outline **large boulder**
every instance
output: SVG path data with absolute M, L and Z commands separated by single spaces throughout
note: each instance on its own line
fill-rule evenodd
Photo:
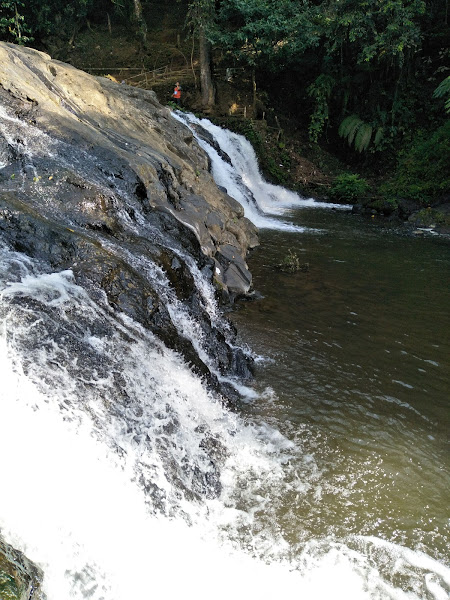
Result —
M 161 105 L 153 92 L 115 83 L 107 78 L 93 77 L 69 65 L 53 60 L 45 53 L 0 42 L 0 103 L 8 110 L 7 124 L 3 113 L 4 140 L 0 142 L 0 178 L 8 184 L 1 187 L 11 191 L 45 185 L 47 192 L 54 192 L 57 185 L 59 202 L 64 204 L 64 210 L 71 210 L 78 226 L 114 231 L 114 202 L 97 183 L 107 178 L 109 189 L 121 197 L 125 194 L 133 197 L 147 213 L 157 211 L 169 214 L 197 238 L 202 255 L 214 259 L 221 244 L 233 245 L 239 266 L 245 259 L 248 249 L 258 244 L 256 229 L 244 216 L 242 207 L 216 186 L 209 172 L 208 158 L 195 141 L 191 132 L 171 116 L 170 110 Z M 249 289 L 248 275 L 240 279 L 230 261 L 230 276 L 225 272 L 219 279 L 221 288 L 230 291 L 230 298 L 247 293 Z M 23 123 L 23 134 L 35 135 L 35 148 L 30 148 L 30 142 L 17 137 L 13 142 L 8 137 L 12 114 Z M 66 164 L 58 158 L 62 151 L 66 154 Z M 38 130 L 48 136 L 38 140 Z M 228 290 L 227 279 L 233 281 L 232 289 Z

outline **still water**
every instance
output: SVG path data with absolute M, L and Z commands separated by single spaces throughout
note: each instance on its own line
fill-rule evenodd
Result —
M 268 520 L 275 520 L 290 544 L 299 548 L 313 538 L 351 539 L 353 534 L 400 545 L 448 563 L 449 531 L 448 527 L 450 453 L 448 444 L 449 418 L 449 287 L 450 246 L 447 239 L 435 237 L 414 237 L 346 212 L 302 209 L 292 214 L 292 221 L 308 227 L 302 234 L 267 230 L 260 231 L 261 246 L 248 258 L 256 289 L 263 297 L 253 302 L 242 302 L 231 316 L 243 340 L 256 356 L 256 387 L 261 397 L 243 407 L 250 417 L 272 423 L 303 452 L 291 476 L 290 491 L 282 498 L 272 499 Z M 310 268 L 290 275 L 275 268 L 291 250 Z M 384 564 L 395 580 L 395 562 L 392 558 Z

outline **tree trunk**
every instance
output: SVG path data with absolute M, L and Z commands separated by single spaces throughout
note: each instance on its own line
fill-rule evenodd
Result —
M 253 69 L 252 72 L 252 102 L 253 118 L 256 118 L 256 113 L 257 93 L 257 87 L 256 82 L 255 69 Z
M 205 34 L 204 28 L 200 25 L 199 32 L 200 69 L 201 97 L 202 104 L 205 109 L 213 106 L 215 102 L 215 96 L 211 70 L 211 50 L 210 43 Z
M 198 88 L 197 79 L 194 66 L 194 60 L 195 42 L 195 38 L 196 37 L 192 36 L 192 46 L 190 60 L 191 58 L 191 68 L 193 75 L 196 91 Z
M 139 32 L 143 45 L 145 46 L 147 42 L 147 25 L 145 20 L 143 16 L 142 5 L 140 0 L 133 0 L 134 4 L 134 9 L 135 17 L 138 27 Z
M 20 20 L 18 12 L 17 7 L 18 6 L 14 5 L 15 11 L 15 25 L 16 37 L 20 44 L 21 36 L 22 38 L 20 24 Z

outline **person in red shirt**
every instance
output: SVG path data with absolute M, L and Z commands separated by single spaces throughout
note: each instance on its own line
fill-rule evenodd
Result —
M 177 105 L 181 105 L 181 88 L 178 82 L 176 82 L 173 94 L 172 95 Z

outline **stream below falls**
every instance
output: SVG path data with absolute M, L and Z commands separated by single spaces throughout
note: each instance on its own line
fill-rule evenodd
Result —
M 292 220 L 308 227 L 301 235 L 265 230 L 261 235 L 262 249 L 256 250 L 249 261 L 255 287 L 263 298 L 242 304 L 231 316 L 242 337 L 257 357 L 256 387 L 259 397 L 247 405 L 247 415 L 273 424 L 303 450 L 301 460 L 307 479 L 299 478 L 281 504 L 275 508 L 276 521 L 293 545 L 307 543 L 311 538 L 361 536 L 376 537 L 380 553 L 394 543 L 423 552 L 443 562 L 448 561 L 449 451 L 449 300 L 448 279 L 450 260 L 448 239 L 405 236 L 403 232 L 341 212 L 302 209 L 293 213 Z M 274 268 L 291 252 L 297 255 L 305 270 L 290 275 Z

